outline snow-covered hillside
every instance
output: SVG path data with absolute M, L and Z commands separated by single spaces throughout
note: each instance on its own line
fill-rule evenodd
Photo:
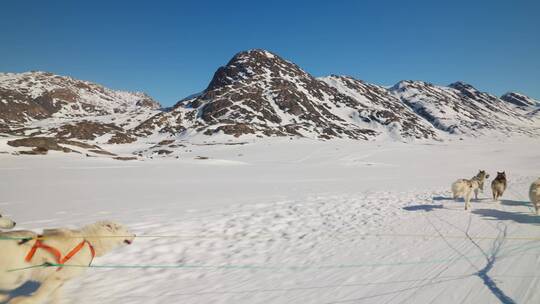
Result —
M 420 117 L 411 109 L 404 104 L 384 87 L 371 84 L 349 77 L 332 75 L 332 76 L 321 78 L 322 81 L 335 88 L 341 93 L 346 95 L 355 100 L 356 105 L 348 108 L 346 104 L 340 105 L 345 109 L 344 116 L 366 123 L 371 127 L 379 130 L 383 127 L 382 134 L 387 134 L 397 139 L 427 139 L 438 138 L 438 132 L 431 124 Z
M 509 92 L 500 97 L 503 100 L 509 102 L 519 107 L 524 108 L 535 107 L 539 107 L 540 105 L 540 101 L 538 101 L 522 94 L 515 92 Z
M 489 94 L 479 91 L 472 86 L 462 82 L 451 83 L 447 88 L 420 81 L 401 81 L 390 89 L 392 93 L 422 117 L 431 123 L 435 128 L 451 134 L 464 134 L 472 136 L 480 136 L 497 132 L 505 134 L 526 134 L 537 136 L 538 134 L 536 129 L 539 125 L 539 121 L 532 119 L 520 111 L 516 110 L 513 104 Z
M 23 122 L 50 117 L 63 118 L 82 117 L 136 111 L 142 108 L 159 109 L 161 105 L 146 94 L 139 92 L 135 93 L 112 90 L 97 84 L 44 72 L 27 72 L 25 73 L 0 73 L 0 123 L 8 124 L 12 123 Z

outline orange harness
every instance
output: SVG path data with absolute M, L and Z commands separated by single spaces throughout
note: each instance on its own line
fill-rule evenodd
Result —
M 81 250 L 86 243 L 88 245 L 93 259 L 89 262 L 90 265 L 95 256 L 95 249 L 87 240 L 83 240 L 67 254 L 63 258 L 61 252 L 57 249 L 48 245 L 44 244 L 41 240 L 37 239 L 34 244 L 26 256 L 25 259 L 26 262 L 30 262 L 38 249 L 44 249 L 55 257 L 57 264 L 62 265 L 68 261 Z M 57 270 L 58 271 L 62 269 L 60 266 Z

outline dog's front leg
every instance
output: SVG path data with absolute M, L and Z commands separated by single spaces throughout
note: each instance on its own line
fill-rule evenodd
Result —
M 63 280 L 56 278 L 50 278 L 45 280 L 41 285 L 32 295 L 28 296 L 21 296 L 13 298 L 12 300 L 7 303 L 11 304 L 38 304 L 45 303 L 45 301 L 49 300 L 51 296 L 57 289 L 63 285 Z

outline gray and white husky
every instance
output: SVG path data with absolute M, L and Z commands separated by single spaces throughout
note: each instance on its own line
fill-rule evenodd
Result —
M 501 172 L 497 172 L 497 177 L 492 181 L 491 186 L 494 201 L 498 201 L 499 199 L 503 194 L 507 187 L 507 180 L 506 176 L 505 171 Z

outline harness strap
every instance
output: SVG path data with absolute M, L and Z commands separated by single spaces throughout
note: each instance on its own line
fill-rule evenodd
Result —
M 81 241 L 81 242 L 63 257 L 62 256 L 61 252 L 57 249 L 51 246 L 44 244 L 40 239 L 36 239 L 34 244 L 26 256 L 25 259 L 26 262 L 30 262 L 38 249 L 42 249 L 45 250 L 54 256 L 57 264 L 64 264 L 68 261 L 74 256 L 87 244 L 91 253 L 92 258 L 89 264 L 91 264 L 96 254 L 93 246 L 86 240 Z M 57 271 L 61 269 L 63 267 L 58 267 Z

